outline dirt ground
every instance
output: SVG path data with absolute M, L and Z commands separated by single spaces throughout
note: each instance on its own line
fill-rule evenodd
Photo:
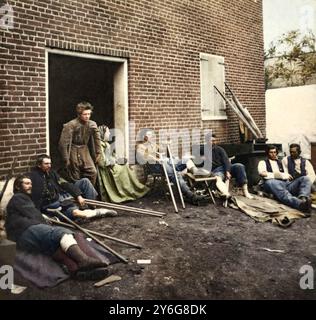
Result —
M 270 223 L 257 223 L 241 212 L 230 208 L 225 208 L 220 204 L 197 207 L 188 204 L 186 210 L 180 210 L 178 214 L 174 213 L 172 202 L 156 190 L 156 192 L 129 205 L 161 211 L 168 213 L 163 219 L 130 213 L 120 212 L 118 217 L 95 220 L 83 226 L 97 230 L 106 234 L 142 245 L 143 249 L 135 249 L 106 239 L 106 244 L 129 259 L 129 264 L 118 263 L 109 267 L 111 273 L 120 276 L 122 280 L 97 288 L 93 287 L 93 281 L 83 282 L 68 280 L 53 288 L 47 289 L 38 289 L 20 279 L 16 283 L 21 285 L 26 284 L 27 288 L 22 294 L 13 296 L 12 299 L 61 299 L 65 300 L 88 299 L 116 300 L 127 299 L 240 299 L 316 299 L 316 289 L 304 290 L 299 287 L 300 276 L 299 271 L 302 266 L 308 264 L 316 268 L 316 217 L 315 213 L 309 218 L 298 220 L 286 230 Z M 137 259 L 150 259 L 152 264 L 142 265 L 136 264 Z M 281 253 L 268 251 L 262 248 L 285 251 Z

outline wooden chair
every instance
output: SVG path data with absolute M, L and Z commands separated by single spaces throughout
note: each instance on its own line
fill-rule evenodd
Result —
M 153 178 L 153 182 L 150 188 L 153 189 L 156 187 L 158 181 L 159 183 L 159 190 L 165 190 L 164 194 L 167 195 L 167 193 L 169 193 L 173 203 L 174 208 L 176 213 L 178 213 L 178 209 L 175 198 L 173 189 L 172 189 L 174 185 L 169 179 L 170 178 L 167 179 L 166 175 L 163 170 L 163 166 L 161 164 L 161 169 L 159 173 L 155 173 L 150 170 L 150 165 L 148 164 L 143 165 L 144 170 L 144 174 L 147 182 L 148 176 L 150 176 Z

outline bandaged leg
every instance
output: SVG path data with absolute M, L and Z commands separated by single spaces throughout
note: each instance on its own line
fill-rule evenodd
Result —
M 216 176 L 216 186 L 219 191 L 220 191 L 223 196 L 230 197 L 230 194 L 228 189 L 229 185 L 223 182 L 223 181 L 220 176 Z
M 247 184 L 244 184 L 242 187 L 243 194 L 246 198 L 251 199 L 255 198 L 249 193 Z
M 60 246 L 63 251 L 63 252 L 67 252 L 68 249 L 73 245 L 77 244 L 77 242 L 74 237 L 73 234 L 66 234 L 61 238 L 60 242 Z
M 102 208 L 98 208 L 98 209 L 91 210 L 93 209 L 79 210 L 74 210 L 73 213 L 74 216 L 77 217 L 91 219 L 89 218 L 100 217 L 112 217 L 117 216 L 117 212 L 114 210 Z
M 196 168 L 196 167 L 193 161 L 191 159 L 186 162 L 187 169 L 191 172 L 192 172 L 192 169 L 195 168 Z
M 210 176 L 210 172 L 207 170 L 203 168 L 197 168 L 192 160 L 189 160 L 186 164 L 188 171 L 192 173 L 195 176 L 207 177 Z

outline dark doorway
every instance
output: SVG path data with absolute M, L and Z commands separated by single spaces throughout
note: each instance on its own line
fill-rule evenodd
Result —
M 78 102 L 83 101 L 89 101 L 94 107 L 94 111 L 91 119 L 97 122 L 98 125 L 103 124 L 107 124 L 111 129 L 114 125 L 114 74 L 121 64 L 115 62 L 50 53 L 48 55 L 48 77 L 49 99 L 49 134 L 50 154 L 54 163 L 54 167 L 59 168 L 62 164 L 58 149 L 58 143 L 62 128 L 64 123 L 68 122 L 76 117 L 75 107 Z

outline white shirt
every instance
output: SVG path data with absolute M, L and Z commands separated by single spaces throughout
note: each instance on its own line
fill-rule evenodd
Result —
M 270 164 L 273 172 L 268 172 L 265 160 L 261 160 L 258 164 L 258 172 L 261 177 L 266 180 L 271 179 L 288 180 L 289 178 L 287 167 L 284 167 L 284 173 L 280 172 L 278 164 L 276 160 L 273 160 L 269 159 Z M 267 172 L 267 176 L 263 176 L 262 174 Z
M 305 168 L 306 172 L 306 176 L 309 177 L 312 183 L 315 181 L 316 177 L 316 175 L 312 165 L 309 160 L 306 159 L 306 163 Z M 301 160 L 299 157 L 298 159 L 294 159 L 295 167 L 295 171 L 301 174 Z M 288 170 L 288 159 L 286 156 L 282 161 L 283 166 Z

